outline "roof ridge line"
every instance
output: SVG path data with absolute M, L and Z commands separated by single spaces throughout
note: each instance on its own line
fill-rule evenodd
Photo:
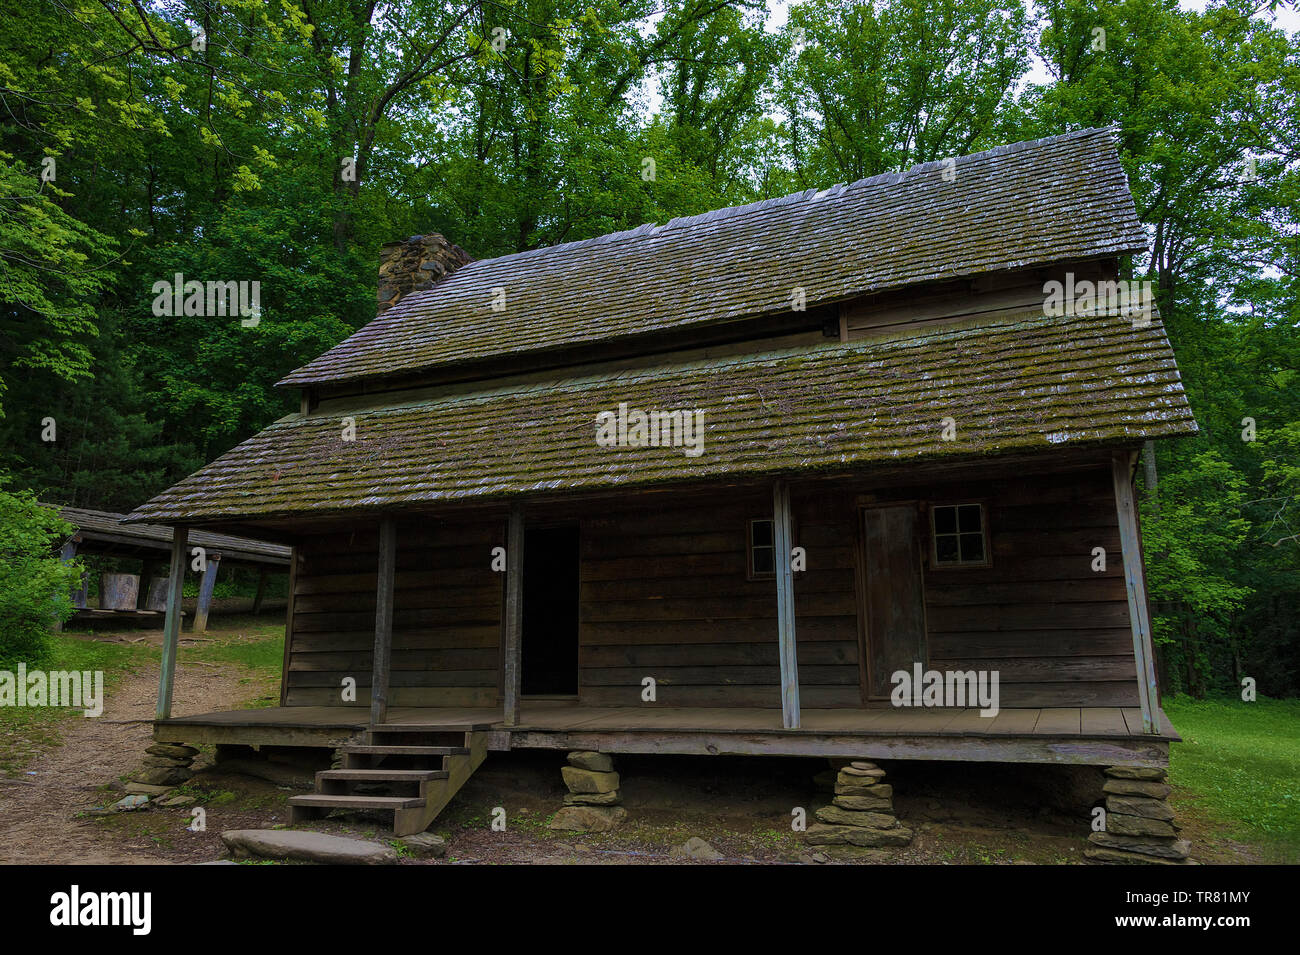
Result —
M 646 235 L 653 235 L 711 221 L 717 221 L 771 208 L 829 197 L 834 198 L 855 189 L 896 183 L 913 176 L 942 169 L 950 160 L 958 166 L 1021 152 L 1051 144 L 1090 137 L 1099 133 L 1108 134 L 1113 146 L 1115 142 L 1115 127 L 1090 127 L 1025 141 L 995 146 L 978 152 L 919 163 L 903 170 L 887 172 L 849 182 L 835 183 L 822 189 L 813 187 L 776 197 L 772 197 L 738 205 L 726 206 L 687 216 L 678 216 L 662 224 L 644 223 L 632 228 L 564 243 L 530 249 L 472 261 L 456 272 L 468 274 L 475 265 L 514 260 L 523 261 L 532 256 L 564 250 L 588 248 Z

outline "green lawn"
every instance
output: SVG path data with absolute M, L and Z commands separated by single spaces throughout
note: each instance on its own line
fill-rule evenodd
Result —
M 1171 781 L 1194 797 L 1197 804 L 1233 838 L 1273 849 L 1292 862 L 1300 860 L 1300 700 L 1259 700 L 1252 703 L 1171 698 L 1163 700 L 1163 708 L 1185 742 L 1171 746 Z

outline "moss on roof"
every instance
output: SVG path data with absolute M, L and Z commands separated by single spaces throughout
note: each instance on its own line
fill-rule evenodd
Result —
M 340 344 L 288 376 L 279 384 L 296 386 L 410 374 L 467 361 L 536 354 L 577 345 L 612 341 L 789 311 L 796 288 L 802 289 L 808 309 L 886 288 L 1026 266 L 1135 252 L 1147 246 L 1111 131 L 1090 129 L 992 150 L 818 191 L 814 190 L 593 239 L 470 263 L 427 291 L 412 294 Z M 504 295 L 504 309 L 492 307 Z
M 1106 315 L 1053 318 L 1029 313 L 971 327 L 932 326 L 898 337 L 583 376 L 524 386 L 507 386 L 362 411 L 287 416 L 136 510 L 130 520 L 197 522 L 345 511 L 411 503 L 525 495 L 559 488 L 592 490 L 696 481 L 713 477 L 844 470 L 886 461 L 993 454 L 1084 444 L 1116 443 L 1195 433 L 1196 428 L 1162 323 L 1136 328 L 1129 319 Z M 596 416 L 623 403 L 646 411 L 703 410 L 704 452 L 696 458 L 674 447 L 602 447 L 596 443 Z M 342 415 L 355 416 L 356 439 L 344 442 Z M 942 438 L 942 418 L 956 422 L 956 440 Z

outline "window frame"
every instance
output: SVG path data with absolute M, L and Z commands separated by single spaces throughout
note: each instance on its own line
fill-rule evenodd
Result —
M 927 506 L 928 516 L 927 522 L 930 539 L 927 549 L 927 562 L 932 570 L 955 570 L 987 568 L 992 566 L 988 517 L 989 510 L 986 499 L 929 502 Z M 982 541 L 983 559 L 979 561 L 940 561 L 938 554 L 938 536 L 958 538 L 958 554 L 960 559 L 960 539 L 963 533 L 960 529 L 954 532 L 939 532 L 936 527 L 935 516 L 937 509 L 950 507 L 955 510 L 965 506 L 977 506 L 979 510 Z
M 775 517 L 758 517 L 747 519 L 746 524 L 746 580 L 771 580 L 776 578 L 776 557 Z M 754 561 L 754 552 L 756 546 L 754 542 L 754 525 L 760 522 L 765 522 L 771 525 L 771 544 L 763 545 L 756 545 L 771 550 L 773 570 L 769 572 L 760 572 L 755 570 Z

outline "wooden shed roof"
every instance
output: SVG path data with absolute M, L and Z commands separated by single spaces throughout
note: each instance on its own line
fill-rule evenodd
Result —
M 173 538 L 173 527 L 141 523 L 123 524 L 125 514 L 66 506 L 57 508 L 61 518 L 76 528 L 75 536 L 82 542 L 81 550 L 134 555 L 165 554 L 170 551 Z M 291 548 L 283 545 L 242 537 L 194 530 L 189 537 L 189 545 L 202 547 L 230 562 L 288 566 Z
M 1045 318 L 1039 309 L 973 325 L 931 326 L 888 338 L 573 377 L 540 384 L 497 386 L 355 413 L 356 440 L 343 442 L 339 413 L 290 414 L 133 512 L 131 520 L 199 522 L 334 513 L 413 503 L 508 497 L 557 489 L 592 490 L 703 480 L 709 477 L 841 471 L 874 463 L 923 458 L 966 458 L 1004 452 L 1124 442 L 1195 433 L 1196 428 L 1161 321 L 1144 328 L 1114 314 Z M 703 409 L 704 454 L 692 458 L 673 447 L 607 448 L 595 442 L 595 416 L 624 402 L 645 410 Z M 942 440 L 942 418 L 956 420 L 956 440 Z
M 920 166 L 820 191 L 812 190 L 578 242 L 472 262 L 426 291 L 413 293 L 340 344 L 281 380 L 281 386 L 299 386 L 415 374 L 455 363 L 543 353 L 598 342 L 624 342 L 666 331 L 738 321 L 790 311 L 795 289 L 802 289 L 808 308 L 916 283 L 1070 260 L 1111 256 L 1142 250 L 1146 243 L 1110 130 L 1089 129 Z M 504 309 L 492 307 L 504 295 Z

